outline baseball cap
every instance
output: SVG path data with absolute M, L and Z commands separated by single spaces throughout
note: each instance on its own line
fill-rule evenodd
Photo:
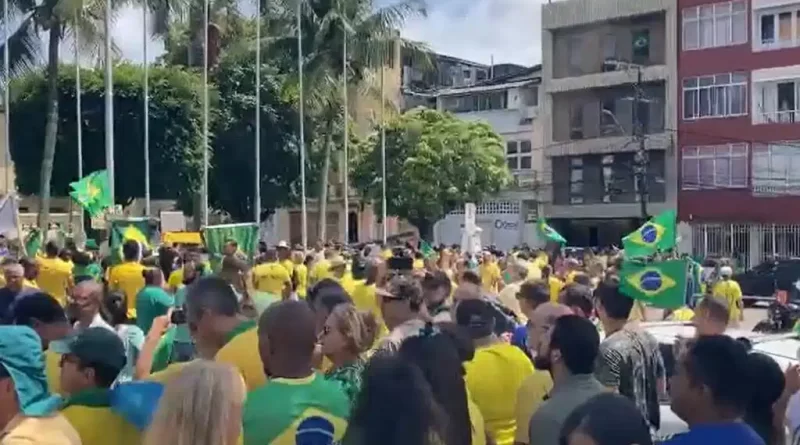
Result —
M 106 328 L 100 327 L 92 327 L 81 332 L 65 344 L 66 349 L 64 353 L 73 355 L 79 359 L 84 365 L 93 364 L 106 366 L 113 369 L 123 369 L 127 362 L 127 359 L 124 346 L 122 341 L 116 333 Z
M 60 398 L 51 396 L 47 384 L 41 341 L 37 333 L 27 326 L 0 326 L 0 364 L 14 382 L 15 389 L 21 410 L 25 415 L 35 417 L 48 415 L 58 409 L 61 403 Z
M 395 300 L 408 300 L 412 302 L 418 303 L 422 302 L 422 288 L 418 281 L 412 277 L 406 276 L 398 276 L 391 279 L 387 285 L 383 288 L 376 288 L 376 295 L 379 296 Z
M 283 248 L 287 249 L 289 248 L 289 244 L 284 240 L 283 240 L 279 242 L 276 247 L 279 248 Z

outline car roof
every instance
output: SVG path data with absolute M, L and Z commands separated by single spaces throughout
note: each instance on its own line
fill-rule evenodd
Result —
M 763 353 L 771 357 L 784 369 L 790 365 L 799 363 L 798 357 L 800 350 L 800 335 L 794 332 L 778 334 L 767 334 L 739 329 L 728 329 L 725 334 L 735 338 L 744 338 L 750 341 L 753 346 L 753 351 Z M 679 338 L 692 338 L 696 330 L 690 322 L 668 322 L 649 322 L 640 324 L 644 329 L 655 337 L 660 344 L 673 344 Z

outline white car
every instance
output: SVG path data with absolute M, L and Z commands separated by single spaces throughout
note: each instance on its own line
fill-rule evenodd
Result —
M 797 333 L 775 334 L 767 334 L 737 329 L 730 329 L 725 333 L 734 338 L 745 338 L 752 344 L 752 351 L 763 353 L 773 358 L 783 370 L 791 365 L 798 363 L 798 352 L 800 348 L 800 337 Z M 674 353 L 674 346 L 679 338 L 694 338 L 695 329 L 691 322 L 648 322 L 640 325 L 657 339 L 663 356 L 668 377 L 674 373 L 675 360 Z M 687 431 L 687 425 L 671 410 L 668 399 L 661 401 L 660 412 L 660 427 L 656 434 L 656 440 L 660 442 L 666 440 L 674 435 Z

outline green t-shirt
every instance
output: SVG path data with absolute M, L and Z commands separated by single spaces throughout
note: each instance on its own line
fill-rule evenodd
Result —
M 155 318 L 166 314 L 173 305 L 175 300 L 163 289 L 157 286 L 146 286 L 136 296 L 137 325 L 144 333 L 148 332 Z
M 264 385 L 248 394 L 243 412 L 244 445 L 293 445 L 301 443 L 324 444 L 336 443 L 341 440 L 347 427 L 347 420 L 349 416 L 350 404 L 340 385 L 315 373 L 306 378 L 300 379 L 274 378 Z
M 85 266 L 75 264 L 73 267 L 73 276 L 76 280 L 75 281 L 79 278 L 88 276 L 97 281 L 99 281 L 102 279 L 103 273 L 102 267 L 98 264 L 93 262 Z

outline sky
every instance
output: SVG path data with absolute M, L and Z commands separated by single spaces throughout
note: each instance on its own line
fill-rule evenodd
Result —
M 406 38 L 426 42 L 436 52 L 481 63 L 514 63 L 529 66 L 540 62 L 541 55 L 540 40 L 540 20 L 541 4 L 546 0 L 428 0 L 428 17 L 414 18 L 408 22 L 402 32 Z M 143 61 L 142 29 L 143 19 L 141 9 L 127 8 L 119 16 L 114 26 L 113 35 L 115 43 L 121 50 L 124 58 L 134 61 Z M 163 50 L 163 43 L 151 40 L 148 46 L 148 60 L 153 61 Z

